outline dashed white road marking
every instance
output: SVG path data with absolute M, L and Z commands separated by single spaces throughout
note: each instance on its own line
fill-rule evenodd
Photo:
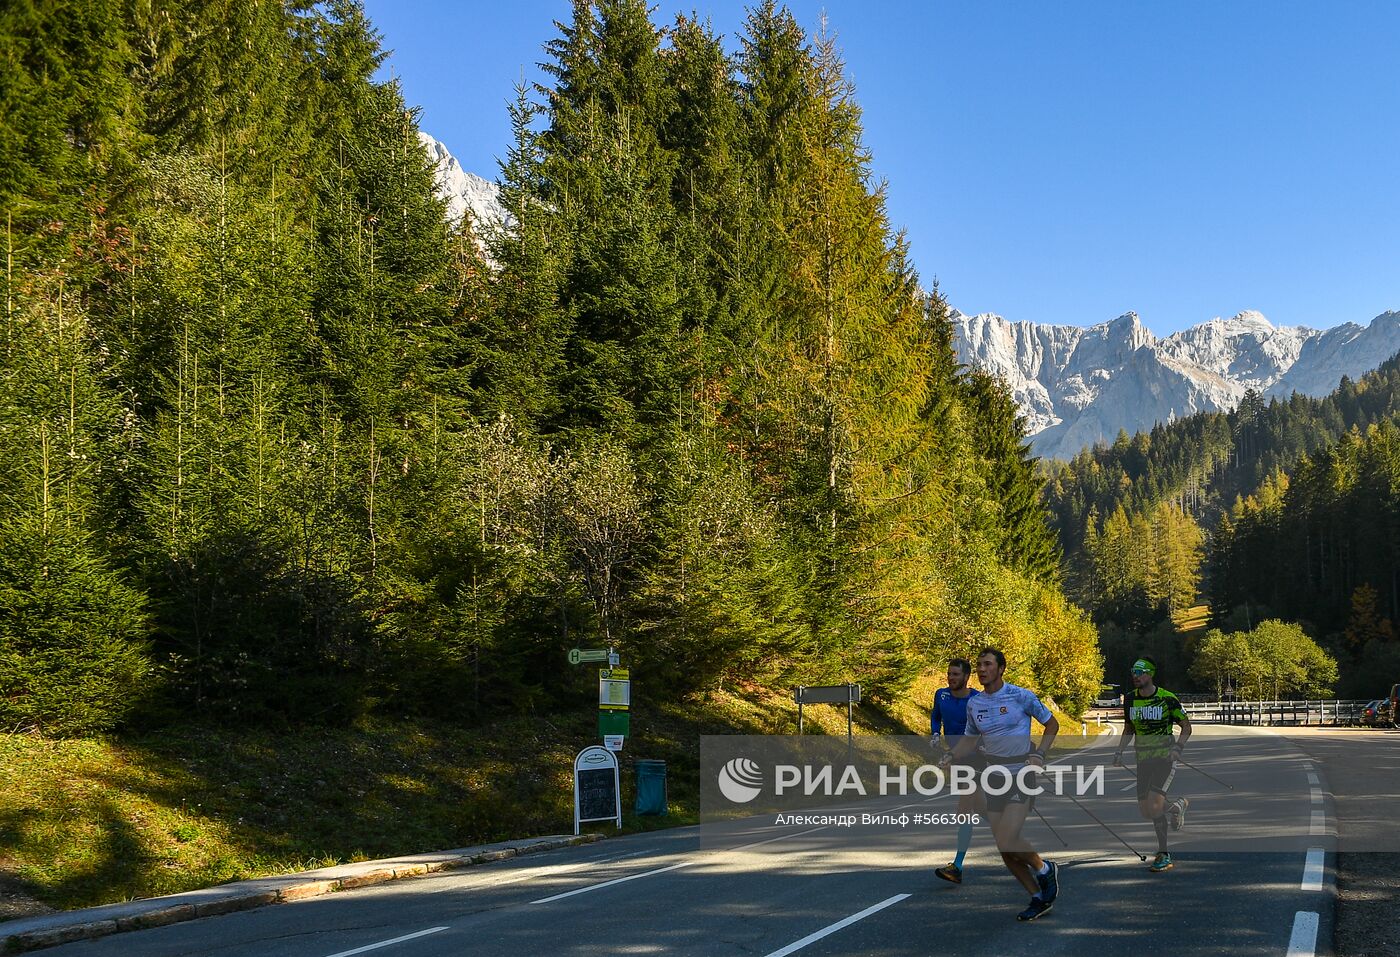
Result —
M 893 896 L 883 901 L 821 929 L 797 941 L 767 955 L 767 957 L 785 957 L 821 939 L 900 901 L 907 899 L 911 895 L 906 893 Z
M 1326 831 L 1325 815 L 1323 811 L 1314 810 L 1311 815 L 1310 828 L 1310 836 L 1324 835 Z
M 1305 867 L 1301 884 L 1301 891 L 1322 891 L 1325 852 L 1323 848 L 1313 847 L 1308 849 L 1305 862 Z
M 592 885 L 529 902 L 531 904 L 540 904 L 547 903 L 627 882 L 689 866 L 695 862 L 684 861 L 677 864 Z
M 1311 957 L 1315 954 L 1319 923 L 1319 914 L 1315 912 L 1300 912 L 1296 913 L 1286 957 Z
M 488 885 L 493 888 L 547 876 L 552 876 L 582 869 L 597 865 L 644 855 L 653 852 L 645 850 L 606 858 L 569 864 L 553 865 L 531 870 L 530 872 L 492 882 Z
M 440 926 L 387 940 L 340 952 L 329 957 L 351 957 L 378 949 L 443 931 L 449 929 L 444 926 Z
M 760 841 L 750 843 L 727 849 L 727 852 L 738 851 L 760 846 L 826 829 L 829 825 L 822 825 L 801 831 L 777 836 Z
M 1311 803 L 1314 805 L 1323 805 L 1323 792 L 1318 788 L 1315 787 L 1311 789 Z

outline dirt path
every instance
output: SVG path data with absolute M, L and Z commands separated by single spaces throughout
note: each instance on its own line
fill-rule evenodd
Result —
M 7 878 L 4 874 L 0 872 L 0 922 L 14 919 L 51 913 L 53 909 L 27 894 L 23 886 Z

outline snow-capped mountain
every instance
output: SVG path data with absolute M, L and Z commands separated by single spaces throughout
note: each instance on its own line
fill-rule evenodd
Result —
M 465 211 L 470 210 L 474 229 L 481 236 L 488 225 L 506 222 L 509 216 L 499 200 L 497 187 L 494 183 L 465 170 L 443 144 L 421 130 L 418 135 L 431 160 L 436 164 L 436 186 L 439 196 L 447 201 L 449 218 L 454 222 L 459 221 Z
M 1035 454 L 1067 459 L 1097 441 L 1113 441 L 1121 428 L 1130 434 L 1195 412 L 1232 409 L 1248 389 L 1284 397 L 1296 391 L 1317 397 L 1334 390 L 1344 375 L 1355 379 L 1400 351 L 1400 313 L 1386 311 L 1365 327 L 1350 322 L 1324 331 L 1301 327 L 1274 327 L 1260 312 L 1243 312 L 1226 321 L 1218 318 L 1159 339 L 1131 311 L 1107 323 L 1088 327 L 1041 325 L 1030 322 L 1012 322 L 993 314 L 969 316 L 953 311 L 958 359 L 1002 377 L 1027 420 Z
M 1323 395 L 1333 390 L 1344 375 L 1356 379 L 1362 372 L 1372 370 L 1400 351 L 1400 312 L 1389 311 L 1376 317 L 1365 327 L 1349 322 L 1329 329 L 1304 341 L 1297 360 L 1279 380 L 1268 390 L 1268 394 L 1285 396 L 1295 391 L 1310 395 Z

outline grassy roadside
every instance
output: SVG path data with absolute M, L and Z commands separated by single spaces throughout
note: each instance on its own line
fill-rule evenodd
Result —
M 149 735 L 52 741 L 29 735 L 0 735 L 0 920 L 32 913 L 170 893 L 231 881 L 333 864 L 572 830 L 571 758 L 580 747 L 596 742 L 596 715 L 582 712 L 514 718 L 472 730 L 420 722 L 373 720 L 345 729 L 313 728 L 290 732 L 191 726 Z M 623 762 L 625 823 L 628 831 L 697 821 L 698 736 L 705 734 L 795 732 L 795 709 L 788 697 L 749 690 L 692 699 L 662 710 L 638 708 Z M 671 813 L 665 818 L 635 818 L 631 813 L 633 759 L 658 758 L 668 761 Z M 880 710 L 864 706 L 857 711 L 861 733 L 911 733 Z M 808 708 L 808 730 L 845 733 L 845 713 L 829 707 Z
M 315 867 L 571 830 L 572 820 L 571 759 L 580 747 L 596 742 L 596 715 L 582 708 L 570 713 L 517 717 L 474 729 L 415 721 L 370 720 L 344 729 L 309 728 L 291 732 L 189 726 L 151 735 L 54 741 L 28 735 L 0 735 L 0 920 L 33 913 L 173 893 L 230 881 Z M 796 712 L 789 696 L 750 687 L 690 699 L 661 709 L 641 704 L 633 713 L 633 735 L 622 757 L 625 830 L 644 830 L 698 821 L 699 735 L 796 732 Z M 855 711 L 858 734 L 927 734 L 926 702 L 942 678 L 928 675 L 888 710 L 866 703 Z M 666 760 L 671 813 L 662 819 L 632 816 L 632 762 L 640 757 Z M 815 705 L 805 710 L 808 733 L 845 734 L 845 708 Z M 1079 735 L 1078 724 L 1070 723 L 1061 733 Z

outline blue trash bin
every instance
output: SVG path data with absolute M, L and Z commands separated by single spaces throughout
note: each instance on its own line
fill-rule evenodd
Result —
M 666 786 L 666 763 L 661 760 L 640 759 L 635 762 L 636 782 L 636 793 L 634 809 L 637 815 L 664 815 L 668 813 Z

